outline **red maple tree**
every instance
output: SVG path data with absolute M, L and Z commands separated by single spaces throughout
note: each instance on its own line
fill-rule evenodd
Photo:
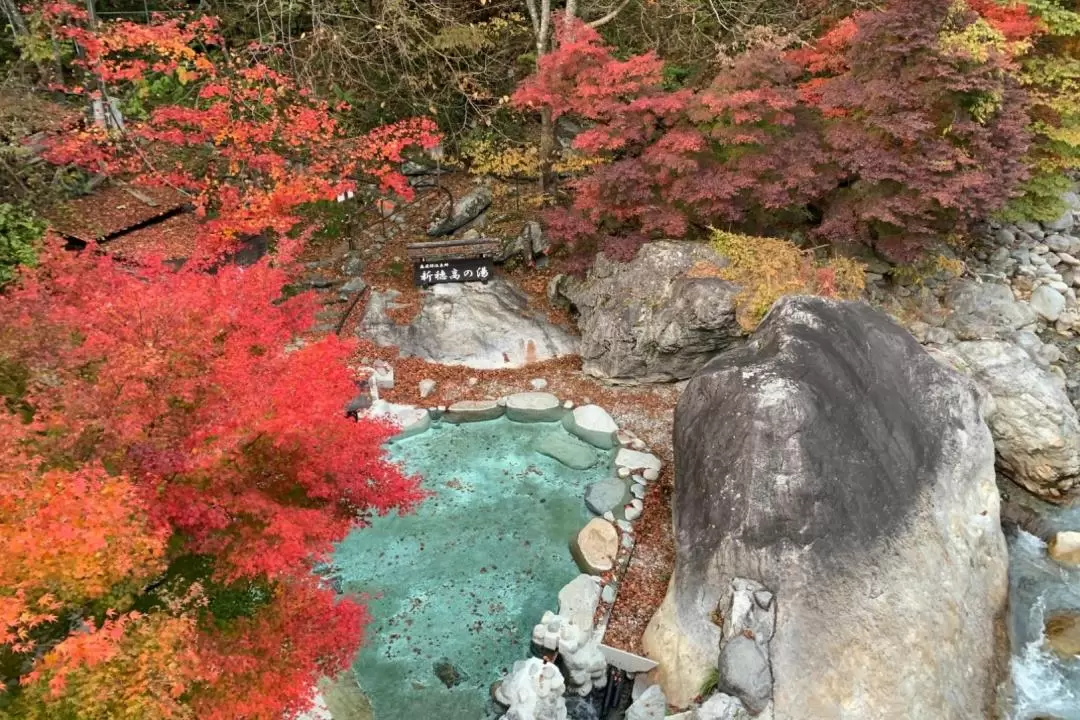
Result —
M 1029 141 L 1025 97 L 1013 75 L 1013 59 L 1008 48 L 980 31 L 980 14 L 950 0 L 894 0 L 880 10 L 857 13 L 809 46 L 790 50 L 790 39 L 754 38 L 746 50 L 729 59 L 710 85 L 668 91 L 663 84 L 663 63 L 653 54 L 618 60 L 596 32 L 579 21 L 562 30 L 557 47 L 513 96 L 519 107 L 549 107 L 555 117 L 569 113 L 584 119 L 588 128 L 573 141 L 577 149 L 609 160 L 573 182 L 571 206 L 549 213 L 550 230 L 567 243 L 599 248 L 616 258 L 629 256 L 647 238 L 693 236 L 709 226 L 738 226 L 757 233 L 803 225 L 819 238 L 839 242 L 861 241 L 900 259 L 912 258 L 928 239 L 964 229 L 1013 198 L 1029 172 L 1022 161 Z M 1021 11 L 988 11 L 994 23 L 1006 22 L 1003 41 L 1027 32 Z
M 314 681 L 344 669 L 361 638 L 365 614 L 354 600 L 339 597 L 312 575 L 312 567 L 369 514 L 408 509 L 421 498 L 415 482 L 387 460 L 381 446 L 393 429 L 371 420 L 349 420 L 342 411 L 355 386 L 345 363 L 351 346 L 335 337 L 288 348 L 313 320 L 313 300 L 305 295 L 282 300 L 285 273 L 264 262 L 248 268 L 225 267 L 212 274 L 190 269 L 175 272 L 153 264 L 131 269 L 106 258 L 53 252 L 0 301 L 6 322 L 0 333 L 0 369 L 23 379 L 7 403 L 26 417 L 0 412 L 0 454 L 4 459 L 0 507 L 0 645 L 20 660 L 7 680 L 21 679 L 14 706 L 28 717 L 55 717 L 77 707 L 81 717 L 277 718 L 309 706 Z

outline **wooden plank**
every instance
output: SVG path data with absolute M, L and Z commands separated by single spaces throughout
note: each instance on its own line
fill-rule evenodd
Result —
M 450 258 L 466 259 L 494 255 L 499 251 L 502 243 L 498 239 L 484 238 L 477 240 L 464 240 L 438 241 L 423 243 L 414 243 L 407 245 L 407 255 L 411 260 L 418 261 L 433 258 L 445 259 Z

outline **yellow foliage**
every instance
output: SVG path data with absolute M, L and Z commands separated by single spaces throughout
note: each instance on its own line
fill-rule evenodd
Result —
M 1020 54 L 1026 50 L 1029 45 L 1016 43 L 1009 43 L 1004 35 L 983 19 L 980 18 L 974 22 L 964 25 L 958 29 L 942 32 L 939 38 L 939 46 L 942 54 L 970 59 L 983 64 L 989 60 L 992 52 L 996 51 L 1014 55 Z M 961 1 L 954 4 L 951 11 L 955 13 L 967 13 L 967 5 Z
M 913 264 L 899 265 L 892 270 L 891 275 L 896 281 L 903 285 L 923 285 L 927 279 L 940 273 L 944 273 L 952 277 L 959 277 L 967 267 L 963 261 L 957 258 L 951 258 L 938 254 L 928 256 Z
M 748 236 L 713 229 L 712 241 L 716 249 L 729 260 L 729 264 L 720 270 L 720 277 L 740 285 L 743 289 L 736 298 L 737 321 L 747 330 L 755 328 L 778 298 L 790 295 L 815 295 L 853 300 L 860 296 L 865 286 L 865 266 L 853 259 L 842 257 L 820 260 L 809 250 L 802 250 L 791 242 L 783 239 Z
M 539 148 L 535 145 L 512 145 L 508 143 L 499 143 L 489 138 L 482 138 L 463 141 L 461 152 L 463 158 L 469 160 L 469 173 L 476 175 L 485 175 L 507 178 L 511 177 L 537 179 L 540 173 Z M 582 155 L 572 151 L 563 151 L 552 164 L 553 171 L 562 174 L 575 174 L 604 161 L 603 159 Z

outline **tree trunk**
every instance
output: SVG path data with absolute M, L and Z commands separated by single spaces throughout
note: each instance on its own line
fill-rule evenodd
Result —
M 17 37 L 25 35 L 29 32 L 19 9 L 14 0 L 0 0 L 0 7 L 3 11 L 3 16 L 7 24 L 11 27 L 13 34 Z
M 539 157 L 540 189 L 542 194 L 548 193 L 551 189 L 553 181 L 553 162 L 555 147 L 555 125 L 550 108 L 544 107 L 541 112 L 541 126 L 539 148 Z

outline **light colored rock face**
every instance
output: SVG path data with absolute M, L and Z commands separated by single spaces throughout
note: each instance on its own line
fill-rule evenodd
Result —
M 495 699 L 508 709 L 500 720 L 566 720 L 565 682 L 557 667 L 538 658 L 531 658 L 515 663 L 510 673 L 501 683 L 495 693 Z
M 551 393 L 543 392 L 523 392 L 508 396 L 506 400 L 506 413 L 508 418 L 516 422 L 551 422 L 561 419 L 565 411 L 557 397 Z
M 715 354 L 731 345 L 743 334 L 734 317 L 734 299 L 739 290 L 735 285 L 714 277 L 686 277 L 697 264 L 721 267 L 727 262 L 705 244 L 690 242 L 654 242 L 644 245 L 631 263 L 614 263 L 600 255 L 585 281 L 562 283 L 562 292 L 578 310 L 584 372 L 594 376 L 618 381 L 665 382 L 689 377 Z
M 618 534 L 614 526 L 609 522 L 601 518 L 594 518 L 577 534 L 572 545 L 572 552 L 583 572 L 596 575 L 609 571 L 613 568 L 619 545 Z
M 494 278 L 486 285 L 475 283 L 438 285 L 422 293 L 422 308 L 417 318 L 407 325 L 398 325 L 386 313 L 397 306 L 397 291 L 372 292 L 358 331 L 381 346 L 397 346 L 405 356 L 415 356 L 437 363 L 483 369 L 512 368 L 577 353 L 578 341 L 564 330 L 550 324 L 545 317 L 530 310 L 526 296 L 502 278 Z
M 1014 344 L 994 341 L 972 341 L 933 349 L 934 356 L 972 377 L 990 393 L 994 400 L 994 410 L 988 418 L 1002 472 L 1029 491 L 1051 500 L 1060 499 L 1074 486 L 1080 473 L 1080 422 L 1060 379 L 1038 365 L 1028 354 Z
M 657 684 L 646 689 L 642 694 L 628 709 L 626 713 L 626 720 L 663 720 L 666 714 L 667 704 L 663 691 Z
M 601 449 L 609 449 L 615 447 L 618 427 L 607 411 L 596 405 L 586 405 L 576 408 L 564 418 L 563 424 L 568 431 L 585 441 Z
M 1015 332 L 1036 322 L 1037 314 L 1028 303 L 1019 302 L 1014 299 L 1012 291 L 1006 284 L 963 282 L 950 292 L 946 301 L 952 312 L 946 322 L 946 327 L 954 332 L 959 340 L 984 340 L 1005 338 Z
M 558 614 L 568 619 L 581 629 L 591 629 L 601 593 L 599 582 L 596 578 L 587 574 L 581 574 L 561 589 L 558 595 L 559 608 Z
M 995 621 L 1006 599 L 1006 547 L 1000 527 L 992 438 L 982 417 L 983 403 L 973 384 L 931 359 L 909 334 L 866 305 L 793 297 L 777 304 L 747 346 L 724 353 L 700 372 L 683 392 L 675 417 L 676 481 L 673 508 L 677 556 L 668 594 L 642 640 L 648 656 L 660 663 L 655 673 L 673 706 L 688 706 L 716 659 L 723 633 L 710 619 L 736 576 L 760 581 L 775 593 L 776 627 L 769 647 L 773 680 L 772 711 L 776 720 L 840 720 L 848 718 L 929 718 L 955 720 L 989 717 L 996 678 Z
M 1048 545 L 1048 555 L 1057 562 L 1068 565 L 1080 566 L 1080 532 L 1072 531 L 1057 532 Z

